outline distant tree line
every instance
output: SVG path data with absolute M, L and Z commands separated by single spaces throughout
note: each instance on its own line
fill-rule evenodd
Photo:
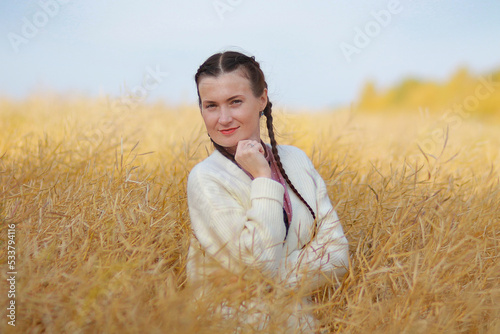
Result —
M 359 101 L 356 106 L 359 111 L 366 112 L 418 112 L 422 110 L 431 113 L 441 113 L 447 110 L 461 108 L 466 113 L 474 117 L 495 116 L 500 116 L 500 70 L 484 75 L 473 75 L 465 68 L 459 68 L 447 82 L 441 83 L 410 78 L 391 88 L 379 91 L 373 81 L 367 82 L 362 90 Z

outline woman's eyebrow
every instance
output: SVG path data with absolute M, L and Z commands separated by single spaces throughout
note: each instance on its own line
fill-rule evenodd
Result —
M 243 95 L 239 94 L 240 95 L 235 95 L 225 100 L 228 101 L 229 101 L 239 97 L 243 97 Z M 215 101 L 207 100 L 202 100 L 203 103 L 216 103 Z
M 242 95 L 236 95 L 234 96 L 233 96 L 227 99 L 226 101 L 229 101 L 236 98 L 244 96 Z

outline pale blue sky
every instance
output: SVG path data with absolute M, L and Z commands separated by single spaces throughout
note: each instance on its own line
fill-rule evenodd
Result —
M 244 50 L 260 61 L 268 80 L 270 97 L 274 104 L 292 108 L 317 108 L 347 105 L 356 99 L 364 82 L 370 78 L 383 87 L 394 84 L 408 76 L 445 81 L 459 66 L 466 66 L 476 73 L 484 73 L 500 68 L 500 1 L 445 0 L 437 1 L 378 0 L 374 1 L 207 0 L 167 1 L 98 0 L 74 1 L 41 0 L 37 1 L 3 1 L 0 5 L 0 94 L 21 98 L 36 90 L 48 89 L 63 93 L 74 92 L 94 96 L 101 94 L 119 96 L 125 83 L 130 89 L 140 88 L 148 67 L 169 73 L 149 91 L 145 103 L 163 99 L 170 103 L 197 103 L 193 76 L 200 64 L 213 53 L 228 49 Z M 369 44 L 361 47 L 348 60 L 341 49 L 341 45 L 355 45 L 356 31 L 370 29 Z M 389 23 L 378 24 L 372 13 L 393 8 Z M 217 11 L 216 6 L 228 9 L 222 13 Z M 42 3 L 51 4 L 44 13 Z M 25 28 L 32 24 L 38 32 Z

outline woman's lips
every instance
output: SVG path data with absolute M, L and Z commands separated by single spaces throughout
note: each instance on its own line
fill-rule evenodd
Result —
M 223 135 L 229 135 L 235 132 L 239 127 L 234 127 L 236 128 L 231 128 L 227 129 L 219 130 Z

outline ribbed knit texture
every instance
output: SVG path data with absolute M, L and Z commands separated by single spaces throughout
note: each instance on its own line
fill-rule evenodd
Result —
M 203 275 L 211 272 L 206 267 L 209 259 L 238 274 L 249 266 L 259 270 L 265 275 L 281 281 L 291 288 L 307 285 L 307 289 L 313 289 L 322 284 L 329 278 L 343 275 L 348 264 L 348 245 L 340 223 L 328 196 L 325 183 L 305 153 L 293 146 L 278 146 L 281 161 L 291 181 L 317 214 L 317 225 L 313 220 L 307 208 L 289 188 L 290 200 L 294 212 L 285 242 L 286 231 L 283 221 L 283 209 L 284 187 L 280 183 L 268 178 L 257 178 L 253 180 L 242 170 L 216 150 L 206 159 L 195 166 L 189 175 L 187 188 L 189 212 L 194 236 L 189 250 L 187 272 L 189 281 L 203 280 Z M 315 226 L 317 226 L 316 236 L 312 239 Z
M 290 198 L 287 187 L 286 181 L 280 171 L 276 161 L 273 156 L 271 148 L 263 143 L 261 144 L 264 145 L 265 153 L 265 157 L 268 162 L 271 169 L 271 178 L 275 181 L 280 183 L 284 187 L 285 187 L 283 203 L 283 208 L 285 211 L 286 217 L 284 217 L 284 221 L 286 228 L 287 233 L 289 226 L 289 222 L 291 219 L 293 214 L 291 204 Z M 250 178 L 252 180 L 254 179 L 252 175 L 238 164 L 238 165 Z

